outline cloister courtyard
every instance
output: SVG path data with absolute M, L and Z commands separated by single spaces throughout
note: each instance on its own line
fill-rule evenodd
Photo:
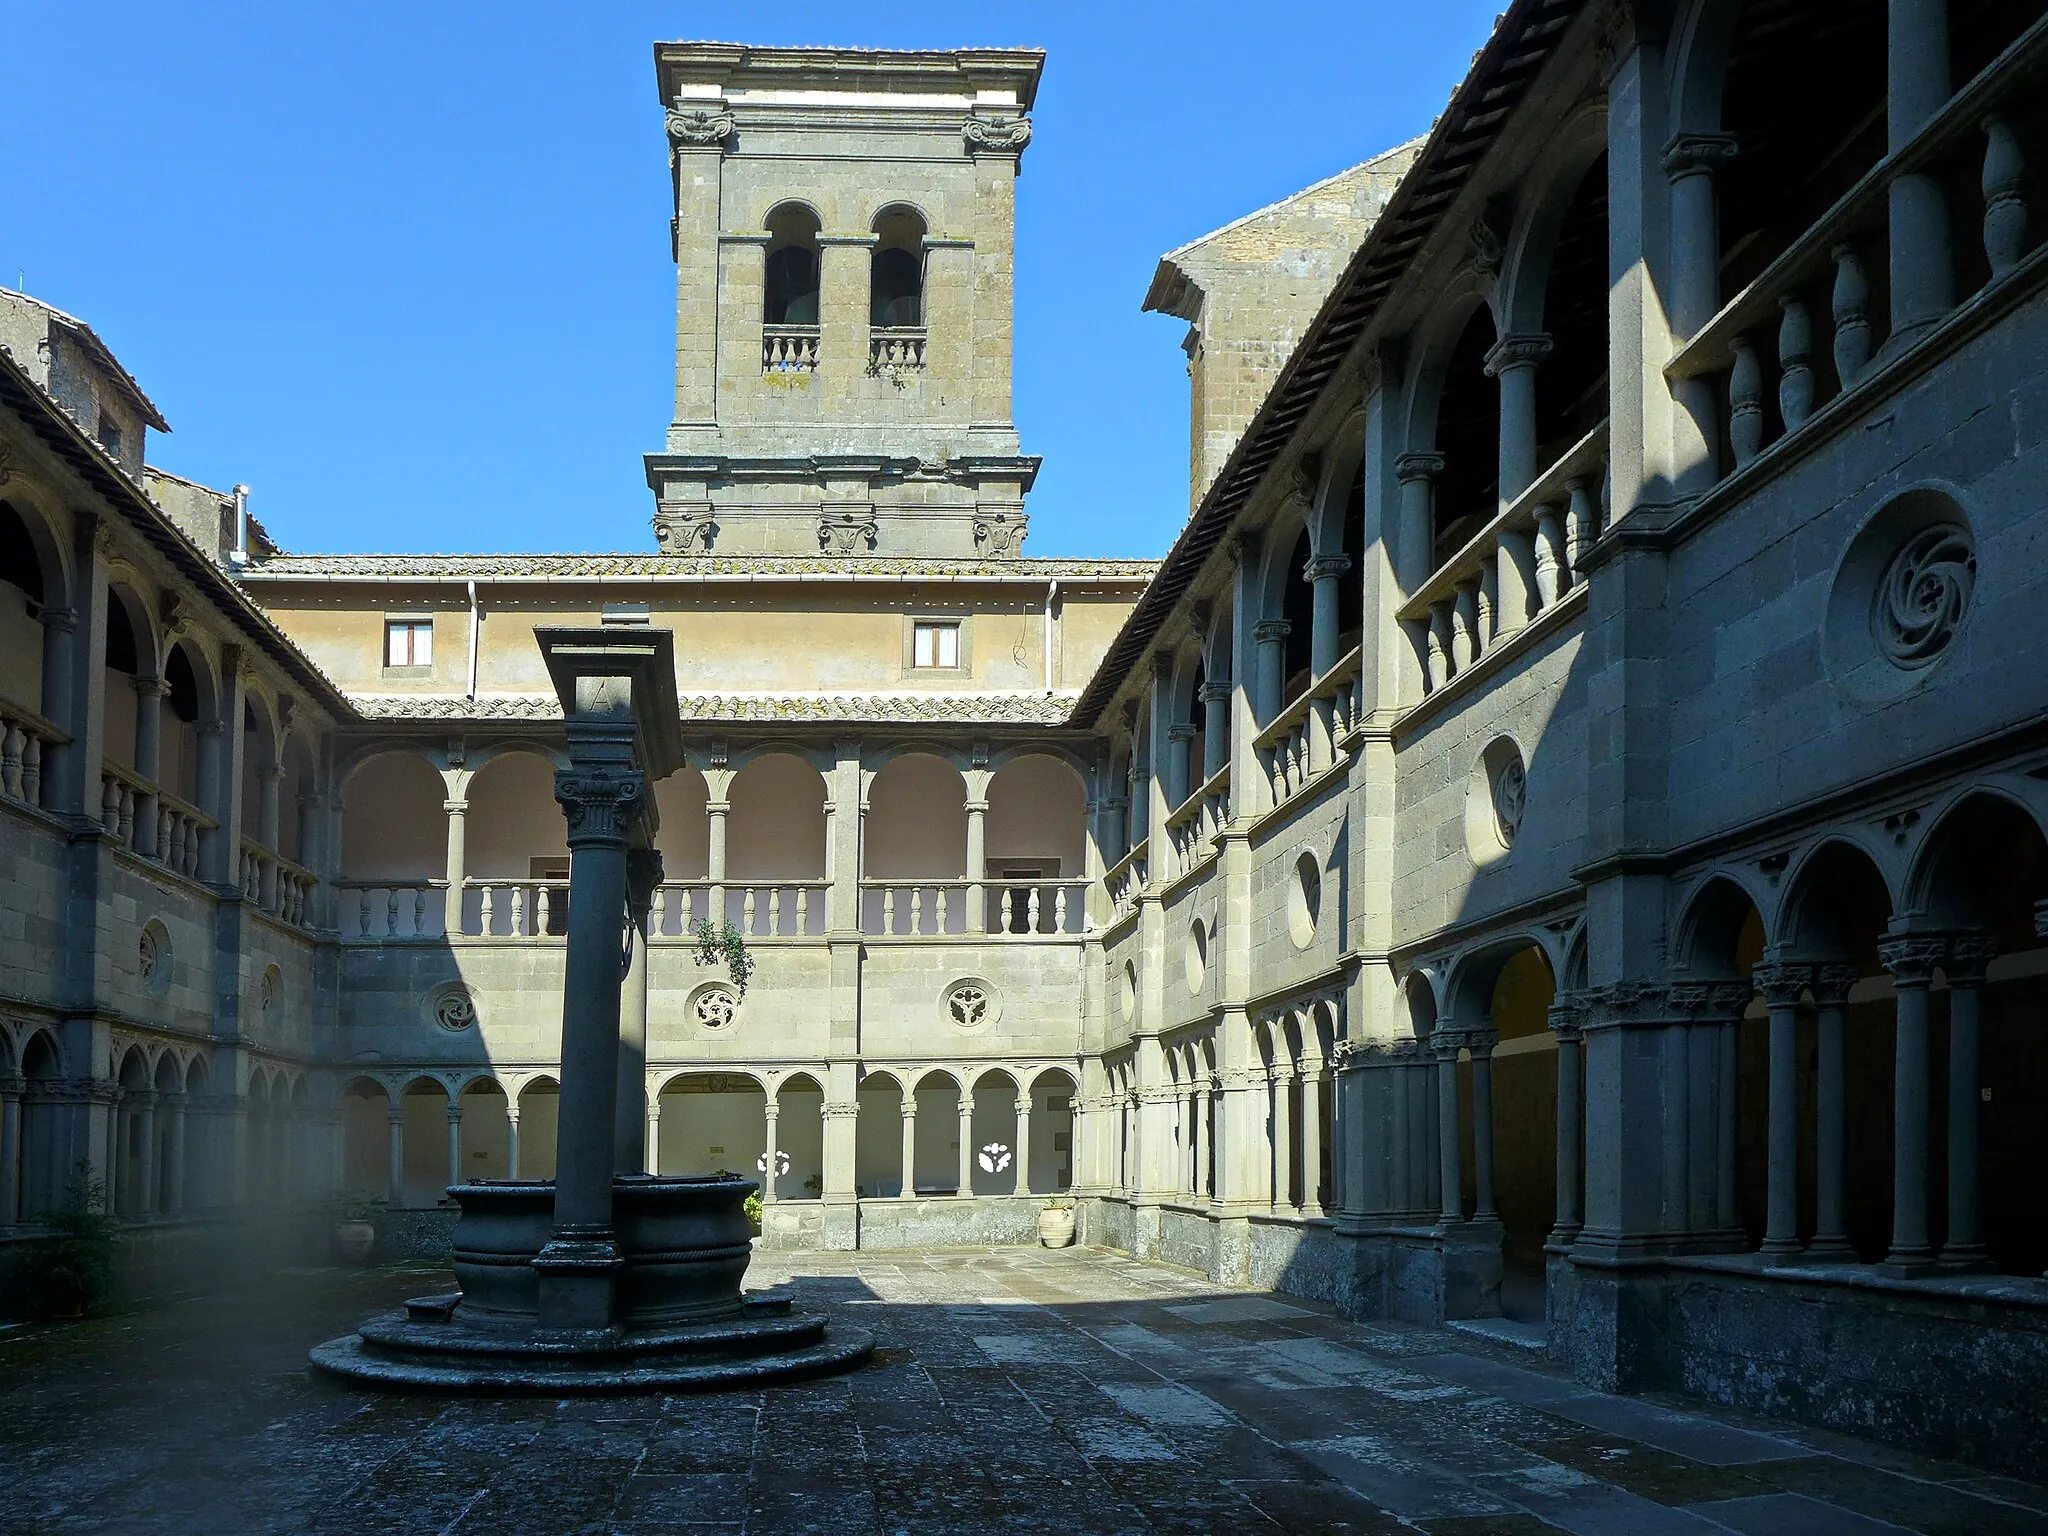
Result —
M 1757 1536 L 1873 1536 L 1884 1531 L 2009 1536 L 2048 1530 L 2048 1489 L 1745 1415 L 1581 1390 L 1500 1322 L 1450 1330 L 1348 1322 L 1312 1302 L 1219 1289 L 1205 1278 L 1093 1249 L 759 1254 L 748 1286 L 791 1286 L 802 1304 L 876 1335 L 875 1361 L 851 1375 L 739 1393 L 685 1397 L 477 1400 L 360 1393 L 312 1376 L 305 1348 L 406 1297 L 446 1286 L 434 1265 L 294 1269 L 269 1280 L 81 1323 L 0 1330 L 0 1530 L 11 1533 L 446 1532 L 1429 1532 L 1436 1536 L 1745 1532 Z

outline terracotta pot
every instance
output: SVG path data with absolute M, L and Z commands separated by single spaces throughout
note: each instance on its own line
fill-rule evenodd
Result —
M 1076 1214 L 1072 1208 L 1043 1208 L 1038 1215 L 1038 1230 L 1042 1245 L 1049 1248 L 1063 1248 L 1074 1243 L 1076 1232 Z
M 359 1264 L 368 1262 L 376 1247 L 377 1231 L 374 1223 L 367 1219 L 340 1220 L 334 1226 L 334 1242 L 336 1250 L 345 1262 Z

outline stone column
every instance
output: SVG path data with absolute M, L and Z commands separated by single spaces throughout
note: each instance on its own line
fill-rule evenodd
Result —
M 506 1113 L 507 1117 L 507 1179 L 520 1179 L 520 1106 L 517 1094 L 508 1094 Z
M 1303 1183 L 1301 1207 L 1304 1215 L 1313 1218 L 1322 1216 L 1324 1211 L 1321 1173 L 1323 1158 L 1323 1102 L 1325 1090 L 1324 1063 L 1320 1056 L 1312 1054 L 1304 1060 L 1302 1072 L 1302 1109 Z
M 1715 1095 L 1717 1134 L 1714 1180 L 1713 1226 L 1731 1232 L 1741 1228 L 1737 1194 L 1740 1122 L 1739 1117 L 1740 1072 L 1740 1018 L 1724 1018 L 1715 1024 L 1716 1068 Z
M 1339 659 L 1341 581 L 1352 568 L 1351 558 L 1340 552 L 1316 556 L 1307 562 L 1303 573 L 1312 588 L 1311 672 L 1317 679 L 1327 674 Z
M 151 790 L 138 794 L 134 809 L 135 851 L 144 857 L 156 857 L 159 851 L 157 843 L 159 796 L 156 792 L 161 771 L 161 723 L 162 703 L 168 692 L 168 685 L 156 677 L 137 676 L 132 679 L 136 697 L 135 767 L 138 776 L 152 786 Z
M 1447 1227 L 1463 1222 L 1461 1155 L 1459 1117 L 1458 1055 L 1462 1042 L 1456 1036 L 1448 1036 L 1435 1044 L 1437 1095 L 1437 1117 L 1441 1224 Z
M 280 797 L 281 765 L 274 759 L 260 765 L 258 771 L 258 826 L 256 838 L 267 853 L 276 856 L 280 839 Z M 274 857 L 261 861 L 257 899 L 263 910 L 274 912 L 278 907 L 278 867 Z
M 164 1102 L 167 1120 L 167 1132 L 165 1140 L 165 1168 L 162 1182 L 164 1193 L 163 1207 L 167 1214 L 182 1214 L 185 1205 L 184 1192 L 186 1173 L 187 1097 L 182 1093 L 166 1095 Z M 0 1224 L 5 1222 L 5 1202 L 0 1198 Z M 0 1139 L 0 1156 L 4 1156 L 4 1139 Z
M 154 1091 L 145 1090 L 135 1095 L 140 1146 L 137 1173 L 138 1188 L 134 1214 L 141 1217 L 156 1215 L 159 1202 L 155 1105 L 158 1097 Z
M 19 1220 L 22 1203 L 22 1114 L 21 1107 L 24 1082 L 21 1078 L 0 1078 L 0 1228 L 12 1226 Z
M 463 1115 L 462 1107 L 459 1102 L 450 1102 L 446 1112 L 448 1128 L 448 1182 L 453 1186 L 464 1182 L 461 1159 L 461 1138 L 460 1131 Z
M 915 1136 L 917 1112 L 913 1087 L 906 1085 L 901 1090 L 900 1118 L 901 1122 L 901 1187 L 898 1195 L 905 1200 L 914 1198 L 915 1192 L 914 1176 Z
M 647 1100 L 647 1037 L 649 990 L 649 937 L 653 898 L 663 874 L 661 854 L 650 848 L 636 848 L 628 853 L 626 942 L 628 946 L 627 967 L 621 992 L 616 1074 L 614 1169 L 619 1174 L 648 1172 L 649 1148 L 644 1135 Z
M 1879 958 L 1893 976 L 1897 1008 L 1894 1101 L 1893 1233 L 1887 1264 L 1911 1269 L 1928 1264 L 1934 1256 L 1930 1242 L 1927 1193 L 1929 1136 L 1929 987 L 1933 970 L 1946 958 L 1947 941 L 1939 936 L 1917 935 L 1892 938 L 1879 946 Z
M 1295 1076 L 1292 1062 L 1276 1062 L 1273 1074 L 1274 1088 L 1273 1143 L 1273 1208 L 1277 1210 L 1294 1205 L 1292 1174 L 1295 1146 L 1292 1110 L 1292 1095 Z
M 1932 166 L 1894 176 L 1889 186 L 1889 232 L 1891 333 L 1888 350 L 1907 342 L 1946 313 L 1956 302 L 1946 194 L 1937 171 Z M 1903 150 L 1948 100 L 1951 92 L 1947 0 L 1889 0 L 1886 117 L 1888 154 Z
M 1947 1178 L 1947 1235 L 1939 1260 L 1946 1269 L 1987 1269 L 1991 1263 L 1982 1228 L 1980 1186 L 1982 1085 L 1980 1067 L 1981 996 L 1987 966 L 1997 951 L 1988 935 L 1968 934 L 1953 939 L 1944 968 L 1949 985 L 1949 1082 Z
M 74 692 L 77 613 L 72 607 L 50 606 L 42 610 L 43 642 L 42 667 L 42 714 L 54 723 L 70 731 L 75 717 Z M 52 743 L 44 749 L 41 767 L 40 804 L 46 809 L 69 809 L 65 798 L 71 781 L 73 745 Z
M 1765 1236 L 1760 1251 L 1767 1256 L 1787 1257 L 1801 1251 L 1798 1235 L 1798 1171 L 1797 1014 L 1799 1000 L 1810 982 L 1807 968 L 1802 966 L 1769 963 L 1756 966 L 1751 979 L 1769 1007 L 1767 1212 Z M 1731 1213 L 1722 1211 L 1722 1222 L 1729 1225 Z
M 403 1093 L 393 1099 L 387 1113 L 388 1135 L 388 1191 L 390 1200 L 394 1207 L 404 1208 L 404 1196 Z
M 1446 464 L 1442 455 L 1433 451 L 1404 453 L 1394 461 L 1399 485 L 1399 524 L 1395 546 L 1398 580 L 1402 593 L 1413 595 L 1435 570 L 1433 493 L 1435 480 Z
M 849 1100 L 834 1100 L 828 1097 L 822 1111 L 823 1131 L 822 1185 L 826 1201 L 850 1207 L 857 1201 L 855 1147 L 858 1104 Z
M 1852 965 L 1828 964 L 1816 967 L 1812 986 L 1817 1008 L 1816 1153 L 1816 1217 L 1814 1238 L 1807 1248 L 1808 1257 L 1853 1260 L 1855 1255 L 1846 1235 L 1844 1213 L 1846 1106 L 1845 1024 L 1848 993 L 1857 976 Z
M 1491 1029 L 1472 1033 L 1471 1042 L 1474 1095 L 1475 1206 L 1474 1221 L 1498 1221 L 1494 1191 L 1494 1149 L 1491 1079 L 1491 1056 L 1498 1037 Z
M 1285 642 L 1293 627 L 1287 620 L 1274 618 L 1261 621 L 1254 626 L 1258 663 L 1257 722 L 1260 727 L 1270 724 L 1286 702 L 1282 696 L 1285 683 Z
M 566 722 L 571 767 L 556 774 L 555 792 L 567 819 L 571 867 L 571 897 L 567 932 L 554 1230 L 533 1264 L 539 1276 L 541 1326 L 548 1329 L 601 1329 L 614 1321 L 614 1283 L 621 1261 L 612 1226 L 612 1186 L 616 1136 L 617 1062 L 620 1021 L 620 955 L 628 892 L 628 846 L 643 823 L 650 796 L 645 776 L 632 765 L 635 733 L 631 718 L 586 722 L 573 716 Z
M 443 808 L 447 818 L 445 870 L 446 888 L 444 892 L 444 933 L 450 938 L 463 932 L 464 883 L 466 879 L 466 818 L 467 802 L 465 798 L 444 799 Z
M 985 840 L 985 824 L 989 803 L 986 798 L 971 798 L 964 803 L 967 817 L 966 838 L 966 877 L 968 882 L 962 927 L 964 932 L 980 934 L 998 930 L 1000 925 L 990 923 L 984 884 L 986 869 Z
M 661 1156 L 660 1128 L 662 1116 L 657 1093 L 649 1093 L 646 1098 L 645 1117 L 645 1137 L 647 1172 L 659 1176 L 663 1171 L 660 1166 Z
M 1661 163 L 1669 183 L 1670 291 L 1666 298 L 1666 315 L 1673 338 L 1681 344 L 1699 331 L 1719 309 L 1719 249 L 1715 175 L 1718 169 L 1733 159 L 1739 149 L 1733 135 L 1711 132 L 1678 134 L 1665 145 Z M 1709 481 L 1714 477 L 1719 412 L 1715 386 L 1706 378 L 1675 380 L 1669 386 L 1682 411 L 1672 424 L 1681 441 L 1674 443 L 1677 465 L 1688 480 Z
M 1228 678 L 1206 680 L 1200 694 L 1203 711 L 1204 759 L 1202 765 L 1202 778 L 1205 783 L 1221 771 L 1229 761 L 1229 708 L 1232 686 Z
M 974 1100 L 971 1093 L 962 1093 L 959 1097 L 958 1117 L 957 1178 L 959 1196 L 966 1197 L 973 1195 L 974 1146 L 973 1123 Z
M 767 1096 L 764 1107 L 764 1148 L 760 1198 L 764 1207 L 775 1202 L 778 1158 L 779 1104 L 772 1090 Z
M 1551 1007 L 1548 1024 L 1557 1039 L 1556 1138 L 1556 1219 L 1548 1244 L 1553 1249 L 1568 1249 L 1583 1225 L 1582 1149 L 1583 1123 L 1582 1072 L 1583 1031 L 1578 1010 L 1568 1004 Z
M 1016 1124 L 1014 1167 L 1014 1193 L 1027 1196 L 1030 1192 L 1030 1093 L 1028 1087 L 1020 1085 L 1015 1102 Z
M 1184 804 L 1194 787 L 1192 769 L 1192 742 L 1197 730 L 1191 722 L 1175 722 L 1166 730 L 1169 746 L 1165 786 L 1165 800 L 1169 812 Z
M 725 921 L 724 883 L 726 876 L 726 847 L 727 819 L 731 803 L 723 798 L 707 801 L 708 833 L 707 877 L 709 884 L 707 899 L 708 916 L 714 927 Z
M 1483 371 L 1499 380 L 1498 506 L 1507 507 L 1533 483 L 1537 474 L 1536 375 L 1538 365 L 1552 352 L 1552 339 L 1543 333 L 1503 336 L 1486 355 Z

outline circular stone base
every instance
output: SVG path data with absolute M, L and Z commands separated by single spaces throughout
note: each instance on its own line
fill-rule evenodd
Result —
M 309 1356 L 315 1369 L 358 1384 L 399 1391 L 500 1396 L 610 1394 L 723 1390 L 824 1375 L 856 1367 L 871 1357 L 873 1336 L 861 1330 L 835 1330 L 826 1338 L 822 1336 L 802 1348 L 761 1355 L 679 1353 L 496 1355 L 479 1352 L 454 1360 L 447 1354 L 392 1354 L 368 1345 L 361 1335 L 349 1335 L 316 1347 Z

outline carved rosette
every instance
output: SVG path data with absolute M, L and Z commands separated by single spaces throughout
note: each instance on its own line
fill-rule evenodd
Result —
M 647 805 L 647 788 L 644 775 L 635 769 L 571 769 L 557 771 L 554 794 L 564 811 L 568 827 L 568 842 L 572 848 L 581 844 L 625 844 Z
M 974 536 L 977 549 L 984 558 L 1009 560 L 1019 558 L 1029 519 L 1021 514 L 996 512 L 977 516 L 974 526 Z
M 666 114 L 666 128 L 672 149 L 723 148 L 736 130 L 735 120 L 730 113 L 701 107 L 695 108 L 677 106 Z
M 851 555 L 875 549 L 878 537 L 878 524 L 871 514 L 860 512 L 827 513 L 820 521 L 818 529 L 819 544 L 822 552 L 837 555 Z
M 970 116 L 963 123 L 963 138 L 969 155 L 990 154 L 1020 155 L 1032 138 L 1030 119 L 1022 116 L 1011 118 L 985 118 Z

